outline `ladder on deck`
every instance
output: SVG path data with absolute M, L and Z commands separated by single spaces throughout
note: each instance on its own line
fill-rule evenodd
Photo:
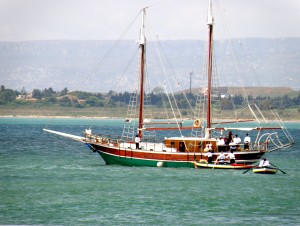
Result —
M 136 92 L 131 94 L 127 111 L 127 117 L 123 128 L 122 137 L 123 140 L 134 140 L 135 135 L 137 132 L 135 131 L 136 127 L 136 123 L 137 105 L 137 90 Z

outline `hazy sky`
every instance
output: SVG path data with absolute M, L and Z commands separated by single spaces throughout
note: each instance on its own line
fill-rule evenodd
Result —
M 68 39 L 77 40 L 98 40 L 117 39 L 137 15 L 142 7 L 149 6 L 153 6 L 148 9 L 147 14 L 150 18 L 153 27 L 157 33 L 160 39 L 205 39 L 206 29 L 205 23 L 207 8 L 207 0 L 0 0 L 0 41 L 46 40 Z M 227 19 L 227 25 L 233 28 L 234 33 L 234 37 L 300 37 L 300 0 L 216 0 L 216 5 L 223 13 Z M 125 37 L 129 39 L 137 39 L 137 31 L 133 30 Z M 216 17 L 215 21 L 217 27 L 223 20 L 221 17 L 217 18 L 217 10 L 214 13 Z

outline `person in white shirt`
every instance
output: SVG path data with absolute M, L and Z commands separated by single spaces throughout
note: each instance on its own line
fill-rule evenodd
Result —
M 231 152 L 236 151 L 237 147 L 237 145 L 233 142 L 229 144 L 230 146 L 230 150 Z
M 225 149 L 224 150 L 225 146 L 225 142 L 223 138 L 221 137 L 219 138 L 217 138 L 217 144 L 219 153 L 220 151 L 224 151 Z
M 224 153 L 223 154 L 223 150 L 216 160 L 216 162 L 218 162 L 220 164 L 224 164 L 225 163 L 225 159 L 226 157 Z
M 136 145 L 136 149 L 140 149 L 139 148 L 140 141 L 141 141 L 139 136 L 137 135 L 136 134 L 135 141 Z
M 231 147 L 231 150 L 236 151 L 236 150 L 240 150 L 240 146 L 241 142 L 242 142 L 240 137 L 238 135 L 237 133 L 233 139 L 233 143 L 236 144 L 235 148 L 233 144 Z
M 269 167 L 270 165 L 269 161 L 265 158 L 264 158 L 260 161 L 259 166 L 260 167 Z
M 230 164 L 234 164 L 235 162 L 235 156 L 232 150 L 231 151 L 227 156 L 228 159 L 229 157 L 230 163 Z
M 249 150 L 249 146 L 251 141 L 251 139 L 248 134 L 247 132 L 246 135 L 244 139 L 244 150 Z
M 233 138 L 233 142 L 236 144 L 240 144 L 242 142 L 240 137 L 239 137 L 237 133 L 235 136 L 235 138 Z
M 220 138 L 217 138 L 217 145 L 225 145 L 225 142 L 223 138 L 222 137 L 218 137 Z
M 213 150 L 212 145 L 209 141 L 206 145 L 205 150 L 204 148 L 204 152 L 212 151 Z
M 207 154 L 206 154 L 208 158 L 207 162 L 210 163 L 212 163 L 213 159 L 213 157 L 211 156 L 213 156 L 211 151 L 209 150 Z

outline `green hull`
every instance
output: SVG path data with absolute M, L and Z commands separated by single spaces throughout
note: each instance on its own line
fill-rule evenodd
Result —
M 131 166 L 135 166 L 139 167 L 143 166 L 150 167 L 163 167 L 182 168 L 194 168 L 193 161 L 189 162 L 183 161 L 185 162 L 173 161 L 161 161 L 149 160 L 126 157 L 123 157 L 112 155 L 106 153 L 100 152 L 98 152 L 101 156 L 107 165 L 112 165 L 117 164 L 115 165 Z

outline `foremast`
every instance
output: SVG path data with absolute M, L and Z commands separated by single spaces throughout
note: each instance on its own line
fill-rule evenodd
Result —
M 208 59 L 207 74 L 208 78 L 207 91 L 207 105 L 206 132 L 206 137 L 210 138 L 211 119 L 211 100 L 212 80 L 212 66 L 213 46 L 213 25 L 214 19 L 212 15 L 212 5 L 211 0 L 209 0 L 208 13 L 207 21 L 208 29 Z
M 146 14 L 146 8 L 143 8 L 142 11 L 142 23 L 140 33 L 140 41 L 139 45 L 141 57 L 140 64 L 140 79 L 139 100 L 139 110 L 138 129 L 138 135 L 141 139 L 142 136 L 143 121 L 143 117 L 144 97 L 144 83 L 145 77 L 144 79 L 145 69 L 145 49 L 146 41 L 144 29 L 144 21 Z

